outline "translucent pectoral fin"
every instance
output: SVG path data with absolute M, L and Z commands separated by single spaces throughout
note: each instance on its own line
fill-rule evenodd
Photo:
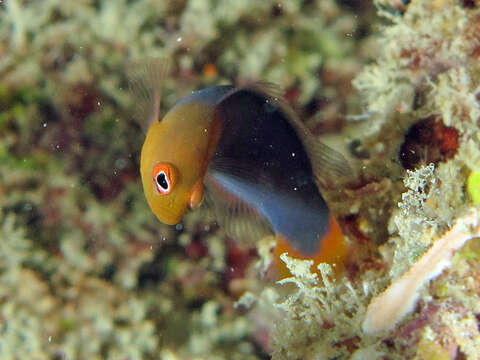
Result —
M 272 229 L 268 221 L 263 215 L 258 207 L 259 203 L 252 202 L 251 193 L 247 196 L 242 196 L 243 191 L 249 191 L 249 185 L 243 183 L 241 178 L 231 175 L 223 174 L 217 171 L 209 171 L 205 179 L 206 191 L 205 198 L 207 205 L 214 210 L 216 219 L 223 230 L 230 236 L 235 239 L 247 240 L 253 242 L 273 233 Z

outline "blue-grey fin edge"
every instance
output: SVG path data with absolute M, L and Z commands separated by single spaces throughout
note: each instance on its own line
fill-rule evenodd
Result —
M 211 173 L 207 172 L 205 179 L 205 205 L 209 208 L 213 210 L 217 222 L 227 235 L 234 239 L 251 240 L 250 246 L 254 242 L 266 236 L 274 233 L 269 221 L 250 205 L 235 195 L 231 193 L 215 180 Z M 217 169 L 219 171 L 225 171 L 234 176 L 241 178 L 240 173 L 227 166 L 220 165 Z
M 282 236 L 295 248 L 307 256 L 316 252 L 320 245 L 319 239 L 315 237 L 293 236 L 293 233 L 287 229 L 291 228 L 291 222 L 306 224 L 313 220 L 314 222 L 313 226 L 305 225 L 311 230 L 318 227 L 322 221 L 320 217 L 315 216 L 315 221 L 309 216 L 305 217 L 303 213 L 294 213 L 285 218 L 285 222 L 279 220 L 278 214 L 271 213 L 272 218 L 263 217 L 261 214 L 250 210 L 247 203 L 243 209 L 243 204 L 241 199 L 235 198 L 233 203 L 228 206 L 240 204 L 241 210 L 241 215 L 245 215 L 245 209 L 249 214 L 249 232 L 254 236 L 250 236 L 255 240 L 267 235 L 275 233 Z M 252 172 L 230 159 L 220 159 L 215 165 L 215 170 L 229 175 L 238 179 L 248 179 L 251 184 L 259 185 L 264 191 L 268 192 L 269 184 L 268 179 L 260 174 L 256 173 L 252 176 Z M 220 214 L 219 224 L 225 227 L 227 234 L 235 238 L 239 238 L 238 229 L 233 228 L 225 214 L 231 215 L 233 220 L 239 214 L 227 208 L 227 211 L 220 206 L 217 210 Z M 213 194 L 218 194 L 218 189 L 214 189 Z M 220 201 L 226 198 L 220 195 Z M 275 225 L 269 221 L 274 221 Z M 305 242 L 308 238 L 309 242 Z M 294 232 L 298 233 L 297 229 Z
M 126 74 L 130 93 L 131 93 L 135 101 L 134 117 L 141 127 L 145 134 L 153 122 L 160 120 L 160 107 L 164 83 L 169 73 L 170 67 L 170 61 L 166 58 L 152 58 L 128 62 L 126 66 L 127 70 Z
M 306 127 L 300 119 L 297 113 L 284 97 L 284 91 L 276 84 L 264 81 L 257 81 L 234 89 L 225 95 L 219 102 L 230 96 L 242 90 L 249 90 L 261 94 L 274 104 L 279 107 L 289 120 L 303 144 L 310 158 L 315 177 L 319 186 L 325 187 L 337 184 L 342 184 L 350 180 L 354 174 L 353 170 L 343 155 L 325 144 L 312 134 Z

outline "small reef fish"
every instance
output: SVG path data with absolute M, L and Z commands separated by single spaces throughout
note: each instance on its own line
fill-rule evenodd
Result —
M 179 223 L 187 210 L 199 208 L 205 198 L 214 209 L 217 221 L 229 235 L 247 234 L 253 238 L 273 232 L 277 237 L 276 260 L 281 268 L 279 257 L 284 251 L 297 258 L 312 259 L 316 262 L 338 263 L 346 256 L 347 248 L 342 232 L 319 190 L 319 185 L 331 182 L 333 177 L 351 175 L 350 167 L 342 156 L 314 138 L 279 94 L 273 84 L 261 83 L 238 87 L 230 85 L 214 86 L 194 92 L 181 100 L 161 118 L 159 109 L 162 81 L 166 74 L 166 66 L 161 60 L 151 60 L 142 65 L 141 69 L 129 77 L 131 91 L 140 101 L 140 112 L 138 116 L 149 120 L 149 126 L 141 154 L 141 175 L 145 196 L 152 210 L 161 222 L 172 225 Z

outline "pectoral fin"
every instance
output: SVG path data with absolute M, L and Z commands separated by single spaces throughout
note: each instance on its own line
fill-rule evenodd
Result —
M 224 172 L 218 168 L 214 169 L 209 169 L 205 178 L 206 194 L 206 202 L 214 210 L 217 222 L 231 238 L 255 241 L 265 236 L 272 235 L 273 231 L 269 222 L 258 207 L 258 203 L 253 202 L 253 196 L 258 200 L 260 195 L 251 192 L 255 185 L 245 181 L 245 174 L 241 177 L 236 172 L 234 166 L 227 168 Z

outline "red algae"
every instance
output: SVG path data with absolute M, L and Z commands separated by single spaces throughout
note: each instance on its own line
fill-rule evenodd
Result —
M 404 168 L 410 170 L 415 169 L 418 165 L 432 163 L 436 163 L 453 158 L 457 152 L 459 144 L 459 138 L 458 131 L 453 127 L 449 127 L 444 125 L 438 116 L 432 115 L 412 125 L 405 136 L 405 140 L 400 149 L 400 160 Z

